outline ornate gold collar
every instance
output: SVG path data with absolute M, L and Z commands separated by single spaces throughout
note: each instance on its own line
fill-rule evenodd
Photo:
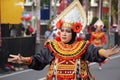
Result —
M 90 42 L 86 41 L 88 42 L 82 41 L 76 41 L 72 44 L 64 44 L 63 42 L 59 42 L 55 40 L 53 41 L 49 41 L 48 48 L 49 46 L 50 51 L 53 51 L 55 56 L 58 57 L 66 59 L 71 59 L 80 57 L 86 50 L 87 44 Z

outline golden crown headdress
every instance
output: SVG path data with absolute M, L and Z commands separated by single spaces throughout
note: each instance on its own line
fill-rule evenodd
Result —
M 61 14 L 57 16 L 57 17 L 54 21 L 55 26 L 59 29 L 59 28 L 64 27 L 68 27 L 72 28 L 74 32 L 78 33 L 82 30 L 83 30 L 86 25 L 86 14 L 84 10 L 79 1 L 80 0 L 74 0 L 66 9 L 65 8 L 63 12 L 61 12 Z

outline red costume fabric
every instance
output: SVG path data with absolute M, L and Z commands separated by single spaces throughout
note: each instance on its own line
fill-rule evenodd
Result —
M 94 46 L 99 47 L 103 44 L 106 44 L 106 38 L 104 32 L 92 32 L 90 39 L 90 41 Z
M 60 0 L 60 6 L 58 8 L 57 14 L 59 15 L 69 4 L 68 5 L 69 1 L 70 0 Z

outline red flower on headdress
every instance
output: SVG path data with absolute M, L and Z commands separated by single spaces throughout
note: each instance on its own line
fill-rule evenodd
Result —
M 58 29 L 60 29 L 63 23 L 61 19 L 56 23 L 57 30 Z
M 74 32 L 79 33 L 82 29 L 82 24 L 80 23 L 77 23 L 73 24 L 72 28 Z

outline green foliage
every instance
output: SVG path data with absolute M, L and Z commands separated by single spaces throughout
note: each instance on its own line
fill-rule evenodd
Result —
M 117 7 L 118 3 L 118 0 L 112 0 L 111 4 L 112 3 L 111 15 L 114 16 L 116 16 L 117 18 L 118 12 L 118 5 Z
M 91 21 L 90 25 L 94 25 L 95 23 L 98 19 L 96 16 L 94 18 L 93 16 L 92 23 Z
M 91 2 L 91 0 L 87 0 L 90 2 Z
M 117 19 L 118 13 L 118 5 L 117 7 L 118 3 L 118 0 L 111 0 L 112 1 L 111 4 L 112 4 L 111 7 L 111 15 L 112 17 L 116 17 Z M 109 27 L 109 21 L 108 19 L 109 17 L 108 18 L 109 14 L 103 14 L 102 20 L 107 30 Z M 109 1 L 109 0 L 108 0 L 108 1 Z
M 47 6 L 49 5 L 50 1 L 51 0 L 41 0 L 41 9 L 43 9 Z
M 106 29 L 108 29 L 109 24 L 108 23 L 108 15 L 104 15 L 102 20 Z
M 49 4 L 50 2 L 50 0 L 41 0 L 41 3 L 45 4 Z

